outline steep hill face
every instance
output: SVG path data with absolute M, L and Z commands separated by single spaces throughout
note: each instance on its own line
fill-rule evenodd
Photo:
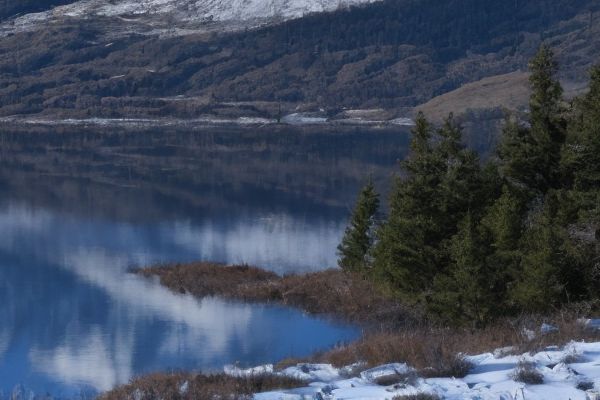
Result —
M 419 0 L 389 0 L 327 13 L 321 13 L 260 28 L 240 31 L 210 30 L 212 22 L 205 22 L 202 31 L 177 30 L 175 24 L 170 34 L 152 31 L 146 23 L 159 14 L 110 15 L 106 13 L 70 14 L 36 24 L 34 29 L 6 31 L 0 42 L 0 115 L 41 114 L 56 116 L 127 116 L 156 115 L 189 117 L 204 113 L 220 115 L 235 113 L 257 116 L 274 116 L 280 103 L 285 111 L 301 109 L 324 109 L 332 113 L 341 108 L 385 108 L 404 114 L 435 97 L 486 78 L 525 70 L 527 62 L 543 40 L 553 46 L 562 65 L 565 84 L 575 89 L 584 87 L 589 66 L 600 61 L 600 9 L 597 0 L 542 0 L 499 2 L 491 0 Z M 503 84 L 504 96 L 510 97 L 511 87 L 510 82 Z M 516 84 L 522 85 L 522 79 L 511 79 Z M 522 89 L 514 94 L 523 98 Z

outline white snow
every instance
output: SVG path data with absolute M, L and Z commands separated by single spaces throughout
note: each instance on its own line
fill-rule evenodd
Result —
M 369 3 L 379 0 L 118 0 L 110 2 L 103 0 L 81 0 L 74 3 L 57 7 L 48 11 L 24 15 L 0 25 L 0 34 L 6 34 L 17 31 L 39 29 L 43 22 L 55 22 L 67 18 L 87 18 L 95 15 L 100 16 L 115 17 L 127 22 L 147 22 L 158 23 L 172 34 L 187 34 L 202 30 L 202 26 L 216 22 L 227 23 L 234 29 L 241 29 L 266 23 L 302 17 L 307 14 L 330 11 L 363 3 Z M 196 23 L 196 29 L 177 31 L 177 27 L 185 27 Z M 161 33 L 160 29 L 152 33 Z
M 453 400 L 593 400 L 600 399 L 600 343 L 572 342 L 560 349 L 554 345 L 536 354 L 504 355 L 512 349 L 506 348 L 493 352 L 467 357 L 473 365 L 471 372 L 464 378 L 436 378 L 426 379 L 418 378 L 409 382 L 385 387 L 374 383 L 380 377 L 397 374 L 401 375 L 410 373 L 413 369 L 405 364 L 389 364 L 364 371 L 357 377 L 348 378 L 343 369 L 337 369 L 328 364 L 299 364 L 277 373 L 307 380 L 307 387 L 256 394 L 254 400 L 301 400 L 305 399 L 342 400 L 358 399 L 389 400 L 396 396 L 424 393 L 435 394 L 442 399 Z M 543 376 L 544 382 L 538 385 L 531 385 L 513 380 L 514 371 L 520 361 L 531 362 Z
M 242 369 L 236 366 L 228 365 L 224 367 L 224 372 L 230 376 L 239 377 L 246 377 L 254 375 L 267 374 L 273 373 L 273 365 L 271 364 L 264 365 L 246 369 Z
M 327 118 L 319 116 L 315 116 L 307 115 L 300 113 L 293 113 L 283 117 L 281 120 L 284 124 L 285 123 L 292 125 L 305 125 L 318 124 L 322 124 L 327 122 Z

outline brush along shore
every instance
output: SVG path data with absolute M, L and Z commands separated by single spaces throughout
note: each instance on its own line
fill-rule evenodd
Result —
M 332 349 L 300 359 L 285 359 L 275 365 L 243 370 L 231 367 L 223 373 L 209 374 L 187 372 L 159 373 L 139 377 L 102 395 L 101 400 L 126 399 L 245 399 L 306 398 L 326 398 L 328 387 L 344 391 L 344 381 L 353 380 L 351 391 L 366 391 L 374 396 L 368 398 L 402 398 L 403 392 L 438 399 L 437 385 L 446 384 L 445 378 L 460 379 L 477 375 L 477 370 L 505 359 L 516 365 L 502 372 L 513 387 L 519 377 L 517 371 L 520 362 L 532 362 L 529 356 L 561 348 L 563 353 L 570 356 L 560 360 L 564 364 L 580 362 L 583 358 L 568 349 L 575 341 L 600 342 L 600 329 L 580 317 L 589 313 L 592 306 L 578 305 L 549 316 L 522 316 L 498 321 L 484 328 L 446 328 L 426 321 L 375 286 L 358 275 L 332 270 L 300 275 L 281 276 L 259 268 L 243 265 L 229 266 L 213 263 L 197 262 L 139 269 L 136 273 L 149 278 L 157 277 L 163 285 L 174 291 L 201 297 L 214 296 L 245 301 L 278 303 L 299 308 L 314 314 L 323 314 L 356 322 L 367 327 L 363 336 L 355 342 L 339 345 Z M 379 376 L 370 380 L 363 377 L 370 369 L 389 371 L 391 367 L 396 373 Z M 576 391 L 584 388 L 579 380 L 572 385 L 567 381 L 561 382 Z M 534 360 L 534 365 L 548 376 L 555 376 Z M 397 373 L 397 365 L 403 365 L 403 373 Z

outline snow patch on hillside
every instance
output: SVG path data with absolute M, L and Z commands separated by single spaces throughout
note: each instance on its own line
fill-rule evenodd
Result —
M 87 18 L 98 16 L 121 18 L 123 22 L 140 22 L 163 25 L 163 29 L 174 30 L 194 24 L 196 29 L 182 31 L 189 34 L 198 31 L 202 31 L 202 26 L 217 22 L 240 29 L 272 22 L 298 18 L 308 14 L 330 11 L 364 3 L 370 3 L 379 0 L 115 0 L 111 1 L 101 0 L 81 0 L 71 4 L 56 7 L 51 10 L 39 13 L 25 15 L 0 25 L 0 32 L 4 35 L 18 31 L 39 29 L 41 22 L 55 22 L 65 18 Z M 161 33 L 160 30 L 151 33 Z M 149 20 L 144 22 L 145 17 Z

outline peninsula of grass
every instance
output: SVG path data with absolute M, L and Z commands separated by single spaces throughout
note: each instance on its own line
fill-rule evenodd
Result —
M 314 315 L 325 315 L 366 326 L 375 324 L 379 327 L 391 328 L 404 325 L 415 316 L 416 312 L 411 310 L 371 281 L 358 274 L 345 272 L 339 269 L 332 269 L 311 273 L 280 276 L 270 271 L 246 265 L 237 265 L 227 266 L 222 264 L 206 262 L 194 262 L 192 263 L 150 267 L 136 270 L 137 274 L 147 277 L 158 277 L 162 285 L 176 292 L 187 293 L 199 297 L 217 296 L 225 299 L 252 302 L 278 304 L 297 308 Z

